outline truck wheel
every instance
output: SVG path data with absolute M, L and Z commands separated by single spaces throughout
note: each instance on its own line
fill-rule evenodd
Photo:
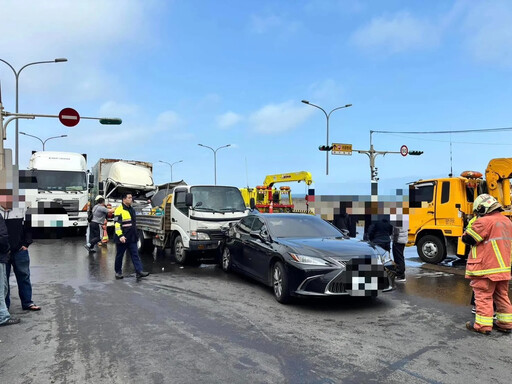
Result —
M 445 245 L 439 237 L 432 235 L 426 235 L 420 239 L 417 245 L 417 251 L 419 256 L 422 261 L 429 263 L 436 264 L 442 261 L 446 258 L 446 252 Z
M 174 253 L 176 261 L 180 264 L 183 265 L 188 261 L 187 252 L 184 247 L 183 242 L 181 236 L 177 235 L 174 241 Z
M 275 299 L 280 303 L 285 304 L 290 302 L 291 298 L 288 285 L 288 277 L 285 269 L 283 265 L 279 260 L 272 266 L 271 275 L 271 280 Z
M 151 239 L 145 239 L 142 231 L 138 230 L 138 239 L 137 244 L 138 252 L 141 253 L 148 253 L 152 252 L 154 247 Z
M 232 268 L 232 260 L 230 252 L 228 247 L 224 247 L 224 249 L 222 253 L 221 264 L 221 266 L 224 272 L 230 272 Z

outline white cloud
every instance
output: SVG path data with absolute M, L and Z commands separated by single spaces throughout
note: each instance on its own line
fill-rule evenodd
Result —
M 105 63 L 115 59 L 122 65 L 129 53 L 128 47 L 136 44 L 141 47 L 149 47 L 153 44 L 158 44 L 158 35 L 155 31 L 158 27 L 151 16 L 155 9 L 160 6 L 161 0 L 124 0 L 122 3 L 116 0 L 56 0 L 48 1 L 26 0 L 1 1 L 1 6 L 3 18 L 0 24 L 0 35 L 5 37 L 0 43 L 3 58 L 18 69 L 29 62 L 51 60 L 64 56 L 70 61 L 66 63 L 37 65 L 26 69 L 20 77 L 20 84 L 24 93 L 48 94 L 69 94 L 78 100 L 89 100 L 114 93 L 122 87 L 117 82 L 117 77 L 104 67 Z M 0 63 L 2 75 L 8 69 L 4 64 Z M 9 78 L 7 87 L 11 87 Z
M 217 116 L 216 120 L 217 120 L 218 127 L 222 129 L 226 129 L 230 128 L 238 123 L 243 120 L 242 116 L 231 111 L 229 111 L 223 114 L 224 115 Z
M 351 37 L 351 41 L 362 50 L 369 51 L 383 51 L 389 53 L 398 53 L 403 51 L 420 49 L 433 46 L 438 43 L 441 31 L 428 21 L 418 19 L 406 12 L 401 12 L 389 17 L 380 17 L 372 19 L 370 23 L 357 30 Z
M 470 53 L 478 60 L 484 62 L 490 62 L 506 66 L 512 66 L 512 3 L 505 1 L 495 0 L 497 1 L 474 2 L 467 4 L 467 12 L 464 18 L 463 29 L 466 33 L 466 46 Z
M 259 110 L 251 114 L 248 119 L 250 124 L 255 131 L 265 134 L 277 134 L 293 130 L 305 121 L 312 113 L 312 108 L 304 106 L 294 101 L 290 101 L 280 104 L 270 104 L 263 107 Z
M 295 33 L 300 27 L 300 22 L 287 20 L 279 16 L 272 14 L 266 16 L 252 15 L 250 22 L 250 29 L 253 33 L 260 34 L 273 34 L 274 36 L 278 36 L 282 38 Z
M 335 80 L 331 79 L 325 79 L 325 80 L 314 83 L 309 87 L 308 94 L 311 98 L 309 101 L 316 103 L 317 102 L 330 102 L 333 100 L 338 100 L 339 103 L 343 103 L 344 90 Z
M 176 112 L 172 111 L 165 111 L 160 114 L 157 118 L 157 126 L 162 128 L 169 129 L 175 129 L 179 127 L 181 122 L 181 120 Z
M 101 117 L 119 117 L 134 116 L 138 114 L 139 109 L 139 105 L 129 104 L 124 104 L 118 103 L 114 101 L 106 101 L 100 108 L 99 112 Z

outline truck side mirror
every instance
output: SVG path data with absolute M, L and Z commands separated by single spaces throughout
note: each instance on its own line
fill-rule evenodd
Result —
M 99 190 L 99 191 L 103 191 L 104 187 L 104 182 L 99 182 L 98 186 Z
M 251 210 L 254 210 L 256 206 L 255 204 L 255 200 L 252 196 L 250 199 L 250 206 Z
M 94 176 L 93 174 L 89 174 L 89 183 L 92 184 L 94 183 Z
M 192 193 L 188 192 L 190 193 L 186 193 L 185 200 L 185 204 L 187 207 L 191 207 L 193 204 L 193 197 Z

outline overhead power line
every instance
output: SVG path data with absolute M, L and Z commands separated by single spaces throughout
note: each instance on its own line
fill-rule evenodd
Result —
M 512 127 L 506 127 L 502 128 L 479 129 L 469 130 L 458 130 L 436 131 L 391 131 L 375 130 L 370 131 L 376 133 L 384 133 L 415 134 L 441 134 L 460 133 L 483 132 L 507 131 L 511 131 Z

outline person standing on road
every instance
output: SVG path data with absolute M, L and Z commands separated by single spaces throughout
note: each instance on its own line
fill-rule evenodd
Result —
M 407 242 L 408 236 L 408 232 L 407 225 L 404 221 L 402 224 L 398 225 L 393 228 L 393 242 L 392 247 L 393 259 L 395 263 L 396 267 L 396 277 L 395 282 L 406 282 L 405 271 L 405 263 L 404 252 L 405 246 Z
M 136 215 L 132 205 L 132 194 L 128 193 L 123 193 L 122 198 L 122 204 L 116 208 L 114 213 L 115 231 L 116 254 L 115 263 L 115 275 L 116 279 L 121 279 L 125 276 L 122 275 L 122 263 L 125 252 L 128 250 L 131 256 L 132 262 L 136 272 L 136 277 L 139 279 L 148 276 L 149 272 L 144 272 L 141 261 L 138 254 L 137 243 L 138 239 L 136 225 Z
M 83 246 L 90 252 L 95 252 L 94 247 L 97 244 L 101 241 L 101 235 L 100 233 L 101 227 L 104 223 L 108 214 L 114 212 L 114 209 L 108 209 L 105 205 L 105 199 L 102 197 L 97 197 L 97 204 L 93 207 L 92 212 L 93 217 L 89 225 L 89 241 Z
M 475 297 L 476 309 L 475 322 L 466 321 L 466 328 L 472 331 L 485 334 L 490 334 L 493 327 L 502 332 L 510 333 L 512 329 L 512 306 L 508 294 L 508 285 L 511 275 L 512 229 L 512 222 L 500 213 L 503 209 L 500 203 L 493 197 L 487 194 L 480 194 L 473 203 L 473 211 L 478 217 L 464 233 L 462 237 L 463 242 L 472 246 L 470 253 L 467 260 L 465 277 L 471 280 L 470 285 L 473 289 Z M 496 303 L 496 322 L 493 324 L 493 303 Z
M 6 271 L 9 260 L 9 254 L 10 248 L 7 228 L 3 216 L 0 214 L 0 326 L 10 325 L 19 323 L 21 319 L 11 317 L 7 307 L 5 299 L 7 297 L 9 285 Z
M 391 249 L 390 245 L 391 241 L 391 236 L 393 232 L 393 227 L 387 218 L 383 218 L 374 223 L 370 226 L 368 232 L 368 240 L 374 244 L 379 246 L 389 252 Z
M 10 261 L 7 265 L 6 271 L 7 279 L 10 278 L 11 266 L 15 275 L 18 287 L 18 292 L 21 302 L 23 310 L 38 311 L 42 309 L 32 301 L 32 286 L 30 278 L 30 260 L 28 248 L 32 241 L 31 222 L 28 215 L 24 218 L 9 218 L 5 221 L 9 238 L 10 252 Z M 7 307 L 10 308 L 10 287 L 5 300 Z

